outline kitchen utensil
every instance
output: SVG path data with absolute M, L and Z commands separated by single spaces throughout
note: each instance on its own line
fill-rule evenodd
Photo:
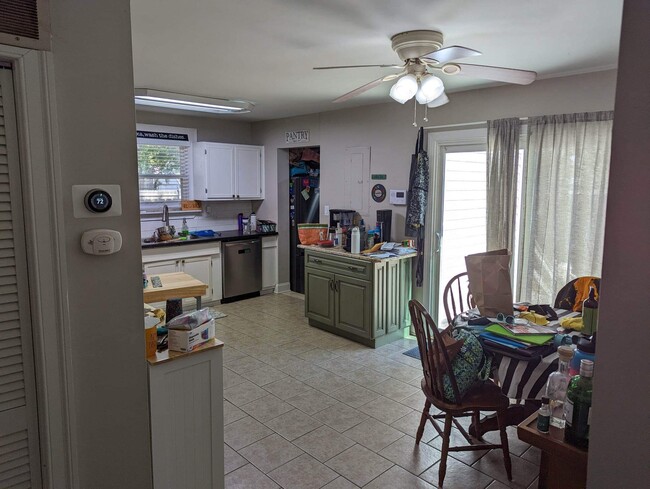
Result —
M 175 232 L 175 226 L 171 225 L 169 226 L 162 226 L 156 229 L 156 237 L 157 241 L 168 241 L 174 238 Z

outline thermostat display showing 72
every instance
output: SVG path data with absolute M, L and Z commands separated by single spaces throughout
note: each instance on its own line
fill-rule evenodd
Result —
M 92 212 L 101 213 L 107 212 L 112 206 L 112 198 L 110 194 L 104 190 L 98 189 L 92 189 L 85 195 L 84 202 L 87 209 Z

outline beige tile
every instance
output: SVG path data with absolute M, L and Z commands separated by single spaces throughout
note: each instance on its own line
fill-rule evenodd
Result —
M 319 374 L 323 374 L 327 372 L 326 370 L 319 367 L 307 361 L 302 360 L 283 368 L 280 370 L 286 373 L 292 377 L 302 381 L 315 376 Z
M 476 489 L 484 489 L 492 482 L 492 478 L 476 470 L 465 464 L 448 456 L 446 473 L 444 481 L 444 489 L 465 489 L 469 488 Z M 439 462 L 419 476 L 437 487 L 439 475 Z
M 322 372 L 303 381 L 307 384 L 323 392 L 330 394 L 335 391 L 351 384 L 351 382 L 342 377 L 327 371 Z
M 368 419 L 346 431 L 343 434 L 359 443 L 369 449 L 378 452 L 392 443 L 405 435 L 401 432 L 385 424 L 373 419 Z
M 300 381 L 291 377 L 287 377 L 264 386 L 264 389 L 279 398 L 284 400 L 313 391 L 311 387 Z
M 416 437 L 422 414 L 416 411 L 411 411 L 405 416 L 392 423 L 391 426 L 414 438 Z M 438 434 L 429 421 L 427 420 L 421 441 L 421 443 L 426 443 L 434 439 Z
M 388 360 L 390 363 L 385 365 L 378 369 L 381 372 L 393 378 L 407 383 L 417 378 L 422 378 L 422 369 L 408 366 L 394 361 Z
M 531 446 L 531 445 L 520 440 L 517 435 L 515 426 L 508 426 L 506 429 L 508 437 L 509 452 L 517 456 L 522 456 Z M 501 444 L 499 431 L 493 431 L 485 434 L 483 438 L 490 443 Z
M 368 419 L 368 416 L 359 411 L 339 402 L 319 412 L 315 416 L 315 418 L 339 432 L 343 432 Z
M 373 401 L 379 397 L 377 393 L 355 384 L 351 384 L 343 388 L 330 393 L 332 397 L 352 407 L 357 408 L 369 402 Z
M 247 416 L 224 427 L 224 440 L 233 450 L 238 450 L 272 434 L 272 430 L 255 420 L 251 416 Z
M 328 395 L 317 390 L 313 389 L 312 391 L 290 398 L 286 402 L 306 413 L 306 414 L 313 415 L 337 403 L 335 399 Z
M 315 364 L 336 358 L 342 355 L 339 353 L 333 352 L 320 348 L 316 348 L 306 351 L 297 355 L 304 360 L 309 361 Z M 317 342 L 322 344 L 322 341 Z
M 257 358 L 266 364 L 270 365 L 278 369 L 281 369 L 292 365 L 301 360 L 298 357 L 274 348 L 273 352 L 260 355 Z
M 281 345 L 281 349 L 286 352 L 293 355 L 297 355 L 316 348 L 314 346 L 299 340 L 294 340 L 292 341 Z
M 249 371 L 242 373 L 241 376 L 249 380 L 259 386 L 263 386 L 265 385 L 281 379 L 287 377 L 287 374 L 283 372 L 272 367 L 267 366 L 262 368 Z
M 401 401 L 421 391 L 408 384 L 395 379 L 390 378 L 375 385 L 369 388 L 370 389 L 384 396 L 397 401 Z M 422 397 L 424 397 L 422 393 Z
M 246 380 L 245 378 L 231 370 L 225 367 L 223 369 L 223 385 L 224 389 L 230 388 L 243 382 Z
M 245 356 L 234 360 L 227 365 L 229 369 L 239 374 L 248 371 L 262 368 L 266 365 L 261 361 L 249 356 Z
M 271 429 L 285 438 L 290 441 L 295 439 L 317 428 L 323 424 L 316 419 L 312 418 L 301 411 L 295 409 L 264 423 Z
M 513 481 L 508 481 L 503 460 L 502 450 L 493 449 L 488 453 L 472 465 L 472 467 L 510 487 L 523 488 L 527 488 L 539 474 L 539 467 L 516 456 L 511 455 Z
M 358 409 L 376 419 L 387 424 L 391 424 L 407 414 L 413 412 L 410 408 L 380 395 L 378 398 L 359 407 Z
M 469 451 L 449 452 L 449 456 L 450 456 L 468 465 L 472 464 L 488 453 L 488 450 L 479 450 L 477 451 Z M 456 428 L 452 428 L 450 438 L 450 447 L 457 446 L 468 446 L 468 443 L 462 435 Z M 435 438 L 427 443 L 438 450 L 442 450 L 442 439 L 440 436 L 436 436 Z M 439 424 L 442 430 L 444 426 L 444 419 L 443 422 Z
M 326 426 L 322 426 L 302 436 L 293 441 L 294 444 L 321 462 L 325 462 L 338 454 L 354 445 L 356 443 L 347 437 L 340 434 L 334 430 Z
M 228 445 L 224 444 L 224 473 L 227 474 L 231 472 L 248 463 L 248 461 L 231 448 Z
M 527 461 L 539 466 L 541 463 L 541 450 L 534 446 L 532 446 L 520 457 Z
M 277 434 L 274 434 L 245 447 L 238 452 L 263 472 L 267 473 L 277 468 L 295 458 L 301 455 L 304 452 Z
M 258 489 L 275 489 L 280 487 L 251 464 L 248 464 L 230 473 L 225 476 L 225 488 L 230 489 L 249 489 L 253 488 Z
M 508 489 L 508 486 L 507 486 L 496 480 L 494 480 L 488 487 L 487 485 L 487 489 Z
M 369 388 L 389 378 L 388 376 L 369 368 L 364 367 L 359 369 L 347 372 L 341 374 L 341 376 L 359 385 Z
M 244 405 L 240 408 L 257 420 L 263 422 L 268 421 L 274 418 L 292 410 L 292 406 L 272 395 L 268 395 Z
M 400 466 L 415 475 L 419 475 L 440 460 L 440 452 L 424 443 L 415 444 L 415 438 L 408 436 L 404 436 L 379 452 L 379 454 Z
M 358 489 L 358 486 L 352 483 L 343 477 L 339 477 L 322 488 L 323 489 Z
M 436 489 L 432 485 L 417 477 L 398 466 L 393 466 L 374 480 L 364 487 L 364 489 L 394 489 L 398 488 L 419 489 Z M 465 489 L 470 489 L 470 485 Z
M 284 488 L 299 489 L 318 489 L 337 478 L 338 474 L 308 455 L 304 454 L 269 473 L 269 476 Z
M 330 460 L 325 464 L 353 483 L 361 487 L 377 477 L 394 465 L 391 462 L 364 447 L 360 445 L 356 444 Z
M 268 394 L 265 390 L 257 386 L 249 381 L 245 380 L 244 382 L 224 390 L 224 398 L 236 406 L 241 406 L 248 403 L 265 396 Z
M 420 390 L 400 401 L 399 402 L 416 410 L 420 412 L 422 411 L 425 405 L 426 399 L 424 393 Z M 437 411 L 435 408 L 431 408 L 431 412 Z
M 348 372 L 358 370 L 364 366 L 348 358 L 343 354 L 341 355 L 335 358 L 318 363 L 317 365 L 322 368 L 329 371 L 341 376 Z M 340 350 L 336 353 L 341 353 Z
M 246 416 L 246 413 L 226 400 L 224 400 L 224 426 L 229 424 L 242 418 Z

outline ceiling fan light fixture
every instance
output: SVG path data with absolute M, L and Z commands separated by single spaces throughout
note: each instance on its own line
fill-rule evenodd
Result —
M 417 101 L 421 104 L 428 104 L 438 98 L 444 92 L 444 85 L 440 79 L 432 75 L 428 74 L 421 78 L 420 87 L 416 95 Z
M 148 106 L 198 112 L 203 112 L 219 114 L 242 113 L 250 112 L 255 105 L 249 101 L 230 100 L 182 94 L 143 88 L 135 88 L 134 95 L 136 105 Z
M 432 101 L 427 104 L 427 107 L 432 108 L 438 107 L 443 105 L 449 102 L 449 100 L 447 96 L 443 91 L 439 96 Z
M 411 74 L 407 74 L 399 79 L 391 88 L 389 96 L 396 101 L 403 104 L 412 98 L 418 90 L 418 85 L 417 78 Z

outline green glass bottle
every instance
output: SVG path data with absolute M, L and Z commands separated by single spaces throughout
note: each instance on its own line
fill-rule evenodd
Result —
M 592 390 L 592 381 L 594 364 L 593 361 L 582 359 L 580 366 L 580 375 L 574 376 L 571 380 L 567 389 L 567 399 L 565 405 L 565 417 L 566 421 L 565 430 L 565 441 L 576 446 L 584 448 L 588 448 Z

